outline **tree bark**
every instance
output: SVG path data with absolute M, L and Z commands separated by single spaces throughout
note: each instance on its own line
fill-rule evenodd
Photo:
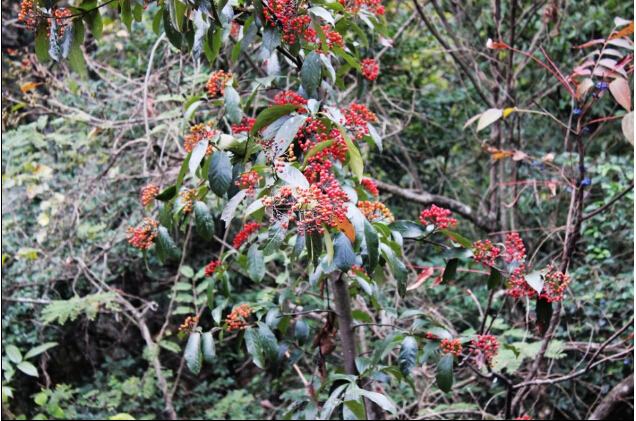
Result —
M 608 395 L 603 398 L 601 402 L 591 415 L 588 420 L 601 420 L 608 419 L 616 405 L 628 397 L 633 397 L 634 389 L 634 375 L 633 373 L 626 378 L 611 390 Z

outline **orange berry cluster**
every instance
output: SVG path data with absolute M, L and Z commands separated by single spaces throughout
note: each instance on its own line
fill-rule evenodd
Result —
M 441 342 L 441 349 L 444 354 L 451 354 L 459 357 L 463 349 L 462 345 L 459 339 L 449 340 L 444 338 Z
M 34 7 L 34 0 L 23 0 L 20 6 L 20 11 L 18 14 L 18 20 L 25 23 L 27 27 L 27 29 L 31 30 L 35 30 L 37 23 L 37 18 L 35 14 Z
M 430 209 L 424 209 L 421 213 L 419 218 L 422 224 L 427 226 L 431 224 L 438 228 L 447 228 L 450 226 L 456 226 L 457 220 L 453 218 L 449 218 L 451 211 L 447 209 L 439 207 L 435 205 L 431 205 Z
M 196 189 L 192 189 L 188 190 L 180 191 L 179 195 L 182 199 L 184 205 L 183 210 L 182 208 L 183 213 L 190 213 L 193 209 L 194 203 L 197 197 L 197 193 Z
M 475 348 L 471 351 L 475 356 L 473 357 L 478 366 L 482 366 L 484 363 L 492 367 L 493 365 L 492 359 L 498 354 L 499 343 L 493 335 L 478 335 L 476 341 L 475 339 L 471 340 L 471 345 Z
M 483 241 L 479 240 L 474 243 L 472 247 L 473 255 L 473 259 L 478 263 L 482 263 L 489 266 L 495 266 L 495 259 L 499 257 L 502 251 L 497 247 L 494 246 L 490 240 Z
M 345 8 L 345 9 L 351 13 L 356 14 L 362 9 L 367 11 L 377 16 L 385 15 L 385 8 L 381 4 L 382 0 L 338 0 Z
M 374 59 L 363 59 L 361 65 L 362 70 L 363 74 L 363 77 L 369 80 L 369 81 L 373 81 L 377 78 L 379 70 L 379 66 Z
M 141 225 L 136 228 L 129 227 L 127 230 L 129 243 L 138 248 L 147 250 L 154 242 L 158 235 L 157 231 L 158 227 L 158 222 L 149 218 L 144 218 Z
M 229 332 L 233 330 L 245 330 L 247 327 L 247 323 L 246 319 L 252 314 L 252 310 L 248 304 L 243 304 L 239 306 L 234 308 L 229 316 L 224 320 L 228 325 L 227 331 Z
M 375 197 L 379 197 L 379 191 L 375 182 L 370 179 L 363 179 L 362 178 L 361 183 L 365 189 Z
M 524 259 L 526 255 L 526 250 L 522 240 L 518 233 L 512 233 L 506 235 L 505 248 L 505 257 L 504 259 L 507 264 L 513 261 L 513 260 L 520 261 Z
M 141 193 L 141 200 L 142 204 L 144 207 L 149 205 L 152 201 L 158 194 L 160 189 L 156 186 L 152 184 L 148 185 L 148 186 L 144 187 Z
M 200 141 L 205 139 L 208 143 L 217 133 L 217 131 L 213 129 L 213 123 L 210 122 L 206 124 L 199 124 L 194 126 L 190 128 L 190 134 L 185 136 L 185 141 L 184 146 L 187 151 L 191 153 L 194 148 Z M 213 150 L 212 144 L 208 144 L 206 151 L 206 156 L 212 155 Z
M 248 194 L 253 198 L 255 193 L 254 187 L 258 187 L 259 183 L 265 179 L 261 176 L 259 176 L 259 173 L 255 171 L 251 171 L 242 173 L 238 181 L 234 182 L 239 188 L 248 190 Z
M 352 265 L 350 270 L 353 272 L 356 271 L 361 272 L 361 273 L 366 275 L 366 271 L 361 267 L 357 265 Z
M 208 277 L 212 277 L 216 270 L 216 269 L 222 265 L 222 261 L 216 260 L 218 261 L 213 261 L 208 264 L 205 269 L 205 276 Z
M 183 324 L 178 328 L 179 332 L 183 332 L 192 333 L 196 327 L 199 321 L 199 316 L 194 316 L 196 317 L 187 317 Z
M 234 21 L 233 20 L 230 34 L 230 35 L 236 38 L 238 38 L 242 25 L 239 24 Z
M 544 276 L 544 282 L 543 291 L 540 297 L 544 298 L 549 302 L 555 301 L 560 302 L 563 298 L 565 289 L 570 283 L 569 275 L 563 274 L 551 265 L 546 266 L 547 272 Z
M 206 85 L 210 98 L 214 98 L 220 93 L 221 96 L 223 96 L 225 91 L 225 86 L 228 81 L 233 77 L 232 73 L 224 74 L 226 73 L 222 70 L 217 71 L 212 73 L 208 82 Z
M 250 235 L 260 229 L 260 223 L 247 223 L 244 227 L 235 237 L 233 241 L 234 248 L 238 249 L 247 241 Z
M 234 134 L 237 134 L 243 132 L 251 132 L 253 126 L 256 120 L 255 118 L 243 118 L 243 119 L 240 125 L 234 124 L 233 125 L 232 129 Z
M 364 216 L 370 221 L 383 221 L 394 222 L 394 218 L 389 210 L 383 203 L 379 202 L 362 201 L 358 203 L 358 207 Z
M 439 339 L 439 336 L 431 333 L 432 332 L 426 332 L 426 339 L 432 340 L 437 339 Z

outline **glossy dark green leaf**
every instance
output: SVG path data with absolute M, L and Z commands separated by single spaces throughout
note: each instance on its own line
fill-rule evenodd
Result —
M 248 353 L 251 357 L 253 361 L 256 366 L 262 369 L 265 367 L 265 363 L 263 353 L 263 348 L 260 337 L 257 331 L 252 328 L 253 327 L 248 327 L 245 331 L 245 341 Z
M 163 22 L 164 10 L 164 6 L 160 6 L 162 7 L 158 8 L 153 19 L 152 26 L 153 31 L 158 37 L 160 34 L 161 23 Z
M 459 261 L 456 257 L 453 259 L 449 260 L 443 273 L 442 279 L 442 283 L 446 283 L 454 279 L 456 274 Z
M 277 359 L 279 347 L 275 336 L 266 323 L 258 322 L 259 329 L 258 330 L 258 335 L 260 339 L 263 349 L 264 353 L 271 362 Z
M 225 89 L 224 102 L 226 114 L 229 121 L 233 123 L 238 124 L 241 122 L 243 115 L 240 102 L 240 96 L 236 90 L 232 87 L 227 86 Z
M 456 258 L 459 259 L 463 259 L 472 258 L 473 254 L 472 250 L 467 248 L 461 247 L 454 247 L 443 250 L 442 257 L 446 259 L 452 259 Z
M 257 244 L 252 244 L 248 252 L 247 259 L 248 270 L 248 274 L 253 281 L 259 283 L 262 281 L 265 275 L 265 267 L 263 251 L 259 249 Z
M 210 24 L 206 18 L 204 18 L 203 13 L 199 10 L 193 10 L 193 19 L 195 31 L 194 36 L 194 41 L 192 51 L 195 60 L 198 59 L 203 49 L 203 45 L 205 40 L 207 36 L 207 32 L 210 26 Z
M 453 375 L 453 371 L 454 357 L 452 354 L 445 354 L 440 360 L 437 367 L 436 372 L 436 381 L 438 386 L 444 393 L 448 393 L 451 389 L 454 381 Z
M 202 334 L 202 355 L 204 361 L 211 364 L 215 362 L 216 358 L 214 340 L 212 332 L 206 332 Z
M 298 344 L 301 347 L 308 342 L 309 338 L 309 328 L 307 324 L 300 319 L 295 322 L 294 329 L 294 338 Z
M 409 375 L 413 369 L 415 365 L 418 353 L 418 344 L 415 338 L 411 336 L 407 336 L 403 341 L 401 345 L 398 357 L 398 366 L 401 372 L 405 377 Z
M 66 59 L 71 51 L 71 47 L 73 40 L 74 28 L 74 24 L 72 20 L 64 29 L 64 34 L 62 35 L 62 39 L 60 43 L 60 48 L 62 57 Z
M 84 23 L 80 20 L 76 20 L 74 25 L 73 38 L 70 50 L 68 54 L 68 61 L 70 66 L 80 77 L 85 78 L 88 76 L 84 54 L 81 48 L 84 42 L 85 32 Z
M 336 46 L 334 46 L 333 48 L 332 46 L 332 51 L 341 57 L 345 60 L 347 64 L 361 72 L 362 71 L 359 63 L 351 56 L 340 48 Z
M 439 347 L 439 343 L 435 341 L 429 341 L 423 348 L 419 363 L 422 364 L 426 364 L 429 358 Z
M 389 227 L 392 230 L 399 232 L 403 238 L 416 239 L 422 238 L 426 234 L 422 226 L 412 221 L 404 220 L 399 220 L 390 224 Z
M 282 219 L 276 220 L 270 227 L 268 231 L 268 238 L 264 245 L 263 250 L 263 254 L 267 256 L 277 251 L 278 251 L 284 240 L 287 233 L 287 229 L 288 219 L 283 217 Z
M 164 8 L 163 15 L 164 30 L 167 38 L 172 45 L 177 49 L 181 49 L 183 38 L 181 34 L 173 25 L 170 18 L 170 13 L 169 8 Z
M 275 152 L 275 156 L 278 157 L 282 155 L 288 151 L 289 146 L 292 142 L 297 134 L 300 127 L 302 127 L 307 119 L 307 116 L 303 115 L 297 115 L 286 121 L 277 132 L 274 138 L 274 143 L 273 148 Z
M 366 413 L 364 404 L 355 400 L 347 400 L 343 402 L 345 407 L 343 409 L 343 413 L 345 412 L 345 408 L 351 411 L 351 415 L 354 417 L 347 417 L 347 414 L 344 414 L 343 418 L 344 420 L 351 419 L 363 420 L 367 419 L 366 417 Z
M 47 62 L 51 60 L 48 50 L 49 50 L 49 40 L 47 36 L 48 34 L 46 21 L 43 18 L 38 24 L 36 29 L 35 48 L 35 52 L 39 62 L 43 63 Z
M 177 192 L 181 191 L 181 186 L 184 178 L 188 171 L 189 167 L 189 162 L 191 157 L 191 153 L 189 153 L 186 157 L 182 164 L 178 175 L 177 178 L 175 187 Z
M 393 275 L 397 282 L 398 288 L 398 292 L 400 296 L 404 296 L 406 293 L 406 283 L 408 275 L 408 271 L 406 267 L 402 261 L 388 245 L 381 243 L 380 246 L 384 257 L 389 263 L 390 268 Z
M 235 214 L 238 207 L 247 194 L 247 190 L 241 190 L 229 200 L 226 205 L 222 212 L 220 219 L 226 223 L 226 229 L 228 225 L 229 227 L 230 222 L 233 218 Z
M 307 250 L 308 256 L 314 267 L 318 265 L 321 253 L 322 253 L 322 236 L 316 232 L 305 234 L 305 243 Z
M 179 32 L 184 32 L 184 20 L 185 12 L 187 8 L 186 4 L 180 0 L 167 0 L 168 7 L 170 14 L 170 20 L 173 27 Z
M 132 7 L 132 11 L 134 19 L 137 22 L 141 22 L 143 14 L 143 6 L 139 3 L 134 3 Z
M 181 250 L 177 246 L 166 228 L 162 226 L 159 226 L 158 231 L 158 243 L 165 254 L 167 258 L 178 260 L 181 255 Z
M 553 314 L 553 308 L 552 304 L 543 298 L 538 298 L 536 301 L 537 326 L 541 335 L 544 335 L 548 328 Z
M 89 11 L 82 16 L 88 26 L 93 37 L 99 40 L 101 37 L 103 30 L 103 23 L 99 9 L 96 9 L 98 2 L 97 0 L 85 0 L 81 5 L 82 10 Z
M 223 197 L 228 190 L 232 179 L 232 165 L 229 157 L 225 151 L 217 151 L 212 155 L 208 173 L 208 178 L 211 190 L 219 197 Z
M 196 375 L 200 372 L 202 364 L 201 336 L 202 335 L 198 331 L 190 334 L 185 350 L 184 354 L 184 358 L 187 366 L 192 373 Z
M 386 411 L 394 415 L 398 414 L 397 413 L 397 409 L 385 395 L 381 393 L 376 392 L 368 391 L 364 389 L 356 388 L 350 388 L 347 390 L 347 394 L 350 394 L 363 396 L 376 404 L 381 408 Z
M 487 283 L 487 285 L 489 290 L 493 290 L 499 288 L 501 285 L 502 276 L 499 270 L 493 267 L 491 270 Z
M 216 278 L 212 277 L 211 278 L 207 278 L 207 284 L 206 293 L 207 303 L 210 310 L 212 311 L 215 309 L 214 294 L 214 288 L 216 280 Z
M 253 42 L 256 37 L 258 30 L 257 26 L 254 21 L 254 17 L 250 16 L 245 23 L 243 27 L 243 37 L 240 44 L 241 45 L 240 50 L 245 52 Z
M 317 89 L 320 84 L 321 78 L 321 61 L 318 53 L 313 51 L 308 54 L 303 63 L 300 76 L 302 86 L 305 91 L 310 97 L 314 96 Z
M 156 199 L 160 201 L 168 201 L 175 197 L 177 193 L 177 185 L 173 185 L 165 189 L 156 196 Z
M 439 231 L 445 234 L 459 244 L 465 247 L 466 248 L 471 249 L 472 247 L 472 242 L 460 235 L 454 232 L 450 231 L 446 229 L 440 229 Z
M 51 58 L 56 61 L 60 61 L 61 55 L 60 48 L 57 33 L 57 28 L 56 21 L 52 20 L 50 25 L 49 34 L 49 46 L 48 53 Z
M 347 236 L 342 233 L 338 233 L 334 241 L 334 256 L 333 260 L 336 267 L 343 272 L 348 272 L 356 262 L 356 256 L 354 252 L 353 247 L 350 241 Z
M 365 218 L 364 223 L 364 236 L 366 244 L 367 255 L 368 255 L 367 273 L 372 274 L 376 267 L 379 261 L 379 239 L 377 233 L 371 224 Z
M 121 19 L 129 31 L 131 31 L 131 27 L 133 19 L 131 4 L 131 0 L 119 0 L 120 7 L 121 11 Z
M 197 201 L 194 206 L 196 227 L 198 233 L 207 241 L 211 241 L 215 233 L 215 226 L 213 217 L 207 205 L 203 202 Z
M 262 41 L 263 39 L 263 45 L 268 51 L 273 52 L 281 43 L 282 39 L 282 35 L 280 29 L 276 27 L 267 26 L 263 32 Z
M 291 104 L 287 104 L 285 105 L 279 105 L 266 108 L 259 113 L 253 126 L 252 125 L 251 133 L 254 134 L 275 121 L 284 116 L 290 114 L 295 111 L 298 110 L 299 106 Z

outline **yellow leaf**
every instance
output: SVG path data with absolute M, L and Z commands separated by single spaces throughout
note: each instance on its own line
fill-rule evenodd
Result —
M 25 93 L 34 89 L 38 86 L 42 84 L 43 83 L 27 82 L 29 83 L 22 84 L 20 87 L 21 91 L 24 93 Z
M 508 116 L 510 114 L 518 110 L 517 109 L 516 107 L 512 107 L 504 109 L 503 114 L 503 119 L 505 120 Z
M 342 222 L 335 218 L 336 226 L 338 230 L 339 231 L 345 234 L 346 237 L 350 240 L 352 244 L 355 242 L 355 230 L 353 225 L 348 218 L 344 218 Z
M 492 155 L 493 159 L 497 160 L 508 157 L 513 155 L 513 152 L 509 151 L 501 151 Z
M 634 33 L 634 22 L 632 21 L 624 28 L 617 33 L 614 34 L 609 37 L 609 40 L 611 40 L 624 37 L 630 35 Z

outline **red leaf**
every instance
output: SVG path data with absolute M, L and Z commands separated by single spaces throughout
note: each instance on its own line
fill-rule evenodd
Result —
M 631 96 L 631 92 L 629 84 L 625 79 L 621 78 L 617 78 L 609 84 L 609 89 L 615 100 L 624 108 L 628 111 L 631 111 L 632 103 Z
M 428 279 L 433 275 L 434 271 L 435 270 L 431 267 L 427 267 L 426 269 L 422 271 L 418 277 L 418 278 L 415 283 L 408 287 L 407 286 L 407 291 L 410 291 L 416 289 L 422 285 Z

